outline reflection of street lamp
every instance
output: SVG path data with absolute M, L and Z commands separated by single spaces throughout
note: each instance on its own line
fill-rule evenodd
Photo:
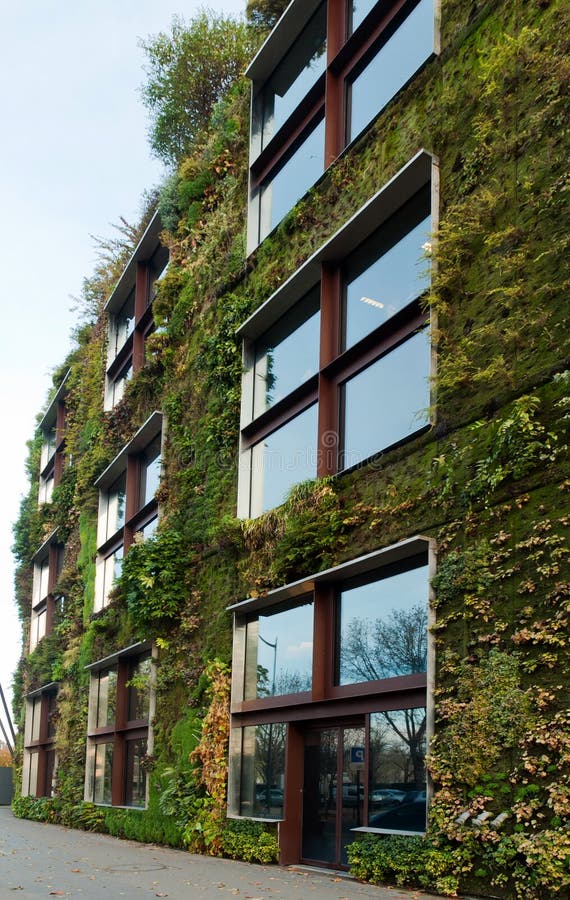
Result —
M 272 778 L 272 723 L 269 723 L 268 738 L 268 745 L 266 767 L 266 806 L 269 810 L 270 802 L 270 793 Z M 273 663 L 271 690 L 271 696 L 275 696 L 276 682 L 276 664 L 278 635 L 273 643 L 268 641 L 258 633 L 258 638 L 267 646 L 273 649 L 274 656 Z

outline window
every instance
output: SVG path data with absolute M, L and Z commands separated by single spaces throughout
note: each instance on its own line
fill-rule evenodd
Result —
M 55 722 L 57 715 L 57 684 L 50 684 L 28 696 L 26 700 L 22 778 L 22 795 L 36 797 L 53 796 L 56 767 L 55 734 Z
M 104 404 L 105 410 L 110 411 L 121 401 L 129 380 L 145 365 L 145 344 L 148 336 L 154 328 L 152 305 L 156 292 L 156 286 L 168 263 L 168 251 L 159 242 L 161 227 L 159 216 L 156 212 L 104 308 L 108 316 L 108 352 Z
M 29 648 L 32 653 L 44 636 L 52 631 L 54 616 L 56 608 L 56 600 L 52 593 L 63 564 L 63 546 L 57 541 L 57 531 L 55 531 L 40 548 L 34 558 L 33 580 L 30 623 L 30 637 Z
M 293 0 L 246 72 L 253 82 L 252 121 L 250 152 L 250 206 L 248 228 L 248 250 L 253 250 L 273 229 L 322 174 L 327 166 L 355 139 L 437 51 L 434 0 L 415 0 L 382 2 L 370 0 L 348 0 L 344 3 L 313 0 Z
M 342 587 L 337 600 L 337 642 L 336 683 L 343 685 L 427 672 L 427 563 L 392 574 L 384 570 L 382 577 Z
M 149 750 L 149 725 L 153 703 L 153 669 L 149 650 L 137 651 L 130 650 L 116 655 L 110 663 L 103 661 L 93 664 L 91 673 L 85 799 L 96 804 L 141 807 L 146 806 L 146 777 L 145 760 Z
M 271 819 L 283 819 L 286 725 L 282 723 L 270 723 L 268 724 L 245 727 L 242 731 L 240 810 L 242 816 Z
M 422 150 L 243 325 L 239 332 L 244 337 L 244 375 L 242 385 L 241 451 L 238 505 L 238 515 L 253 518 L 282 503 L 293 486 L 307 479 L 338 473 L 363 462 L 422 432 L 429 426 L 431 350 L 428 334 L 428 316 L 420 301 L 430 284 L 429 245 L 436 218 L 432 206 L 433 159 Z
M 418 4 L 408 13 L 397 29 L 385 42 L 381 43 L 375 54 L 357 76 L 347 82 L 347 142 L 353 140 L 371 121 L 411 78 L 432 53 L 434 44 L 434 17 L 433 0 L 421 0 Z
M 153 536 L 158 523 L 158 502 L 155 496 L 160 482 L 161 462 L 161 439 L 162 417 L 159 412 L 154 412 L 98 479 L 96 485 L 99 489 L 98 552 L 96 564 L 95 611 L 99 611 L 108 605 L 110 593 L 115 582 L 121 574 L 123 559 L 137 533 L 145 540 Z
M 246 650 L 244 699 L 291 694 L 311 690 L 313 654 L 312 634 L 313 606 L 311 596 L 303 604 L 255 614 L 248 618 L 246 629 Z
M 50 404 L 39 426 L 42 440 L 40 463 L 38 499 L 39 506 L 51 502 L 54 487 L 59 483 L 63 470 L 65 450 L 66 409 L 65 400 L 67 389 L 67 375 L 66 375 Z
M 299 794 L 303 793 L 303 859 L 319 859 L 324 849 L 315 838 L 342 823 L 342 845 L 353 839 L 355 829 L 404 833 L 425 831 L 427 789 L 425 760 L 432 699 L 427 694 L 428 676 L 430 541 L 418 536 L 235 605 L 230 749 L 229 814 L 280 820 L 286 830 L 289 814 L 295 819 Z M 290 789 L 294 798 L 288 814 L 285 809 Z

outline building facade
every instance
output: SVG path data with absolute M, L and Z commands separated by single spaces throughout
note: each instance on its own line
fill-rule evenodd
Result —
M 213 119 L 212 132 L 177 176 L 166 229 L 156 212 L 112 284 L 88 338 L 72 354 L 39 427 L 35 513 L 20 523 L 21 604 L 29 638 L 21 673 L 24 720 L 20 811 L 39 797 L 55 797 L 63 820 L 148 840 L 238 856 L 235 837 L 254 827 L 281 862 L 342 867 L 356 864 L 358 842 L 407 838 L 410 855 L 427 852 L 424 887 L 510 897 L 561 897 L 568 883 L 563 861 L 567 847 L 567 493 L 568 337 L 564 286 L 563 4 L 409 0 L 292 0 Z

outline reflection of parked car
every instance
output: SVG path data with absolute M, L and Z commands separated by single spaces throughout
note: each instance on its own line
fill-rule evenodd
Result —
M 270 806 L 283 806 L 284 798 L 284 794 L 282 790 L 277 788 L 270 788 L 269 790 L 264 786 L 257 786 L 256 791 L 256 798 L 258 802 L 264 803 Z
M 402 802 L 407 795 L 404 791 L 393 789 L 376 789 L 371 792 L 369 800 L 370 805 L 376 807 L 381 806 L 387 809 L 388 808 L 395 806 Z
M 369 818 L 369 826 L 372 827 L 386 829 L 393 831 L 411 831 L 423 833 L 425 831 L 426 817 L 426 807 L 425 792 L 412 792 L 415 793 L 424 793 L 424 799 L 417 799 L 400 803 L 392 809 L 375 814 Z

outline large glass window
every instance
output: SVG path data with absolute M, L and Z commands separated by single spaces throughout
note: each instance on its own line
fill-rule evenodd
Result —
M 263 121 L 262 148 L 266 145 L 271 138 L 282 126 L 326 68 L 326 29 L 327 3 L 323 2 L 280 63 L 266 85 L 263 92 Z
M 143 763 L 147 748 L 147 741 L 145 737 L 126 741 L 126 786 L 125 801 L 127 806 L 138 807 L 144 807 L 146 802 L 146 774 Z
M 285 771 L 285 751 L 286 725 L 282 723 L 264 724 L 242 728 L 242 738 L 240 808 L 240 814 L 246 816 L 276 819 L 283 819 Z
M 134 330 L 135 302 L 135 289 L 133 288 L 122 307 L 114 317 L 110 327 L 109 354 L 110 361 L 115 358 Z
M 353 140 L 383 108 L 388 102 L 410 79 L 434 51 L 434 21 L 433 0 L 421 0 L 396 31 L 381 47 L 374 57 L 348 87 L 348 140 Z
M 411 203 L 370 238 L 349 258 L 345 267 L 345 287 L 343 301 L 343 347 L 349 347 L 384 323 L 418 297 L 430 286 L 430 271 L 424 249 L 430 235 L 431 223 L 430 216 L 425 216 L 425 210 L 430 208 L 428 192 L 423 191 L 421 197 Z
M 140 475 L 139 502 L 139 508 L 141 508 L 154 499 L 155 495 L 160 483 L 161 465 L 161 437 L 159 434 L 145 450 L 141 456 Z
M 259 241 L 269 234 L 295 204 L 318 179 L 324 171 L 324 146 L 325 130 L 324 119 L 321 119 L 274 176 L 262 186 L 260 197 L 260 226 Z
M 268 510 L 283 503 L 289 490 L 297 483 L 316 477 L 317 416 L 317 406 L 314 404 L 267 436 L 252 448 L 251 477 L 251 517 L 255 517 Z
M 150 682 L 151 666 L 151 658 L 148 656 L 134 662 L 129 669 L 127 686 L 128 690 L 128 707 L 127 716 L 129 721 L 135 721 L 148 719 L 149 713 Z
M 340 468 L 345 469 L 410 436 L 428 424 L 430 396 L 429 387 L 430 359 L 430 347 L 427 333 L 423 330 L 366 368 L 345 383 L 341 392 L 342 425 Z
M 319 363 L 319 333 L 320 327 L 319 292 L 318 287 L 311 291 L 257 341 L 255 347 L 253 413 L 254 417 L 259 415 L 289 394 L 317 372 Z
M 427 564 L 345 587 L 340 592 L 337 609 L 337 683 L 343 685 L 426 672 L 427 663 L 427 635 L 428 569 Z
M 103 560 L 103 576 L 102 605 L 105 606 L 108 602 L 109 596 L 115 582 L 120 576 L 122 570 L 123 556 L 124 556 L 123 545 L 117 548 L 107 557 Z
M 411 708 L 374 713 L 370 716 L 368 818 L 369 827 L 395 832 L 403 831 L 424 832 L 426 824 L 426 708 Z
M 109 669 L 98 674 L 97 681 L 95 728 L 103 727 L 114 724 L 115 719 L 116 705 L 117 673 L 116 669 Z
M 106 493 L 103 499 L 104 504 L 103 519 L 102 525 L 103 530 L 98 543 L 102 543 L 122 528 L 125 522 L 126 479 L 126 472 L 123 471 Z
M 92 789 L 90 799 L 92 803 L 110 805 L 112 802 L 112 778 L 114 747 L 112 742 L 97 743 L 94 748 L 94 772 L 92 782 Z
M 151 658 L 146 653 L 136 657 L 121 655 L 115 665 L 93 673 L 91 677 L 87 763 L 86 800 L 96 803 L 143 807 L 146 801 L 146 778 L 144 763 L 147 752 L 151 687 Z
M 254 615 L 248 620 L 246 630 L 246 654 L 244 698 L 251 699 L 309 691 L 312 683 L 313 632 L 313 604 L 311 596 L 304 604 L 284 609 L 272 610 Z

